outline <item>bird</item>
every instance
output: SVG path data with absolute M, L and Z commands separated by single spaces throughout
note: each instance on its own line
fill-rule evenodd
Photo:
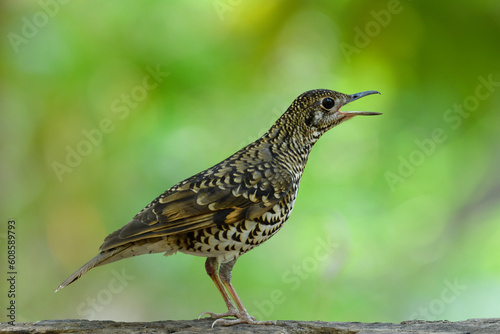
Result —
M 289 107 L 264 135 L 219 163 L 174 185 L 156 198 L 125 225 L 105 238 L 98 254 L 70 276 L 57 288 L 56 292 L 78 279 L 92 268 L 142 254 L 162 253 L 166 256 L 179 252 L 206 258 L 205 269 L 222 296 L 228 309 L 225 313 L 202 312 L 199 318 L 206 315 L 215 320 L 211 326 L 222 325 L 226 326 L 238 324 L 273 325 L 275 321 L 260 321 L 249 314 L 231 283 L 232 271 L 237 259 L 242 255 L 263 243 L 277 233 L 290 216 L 295 203 L 301 178 L 313 146 L 324 133 L 347 120 L 359 115 L 380 115 L 380 112 L 358 111 L 340 111 L 342 106 L 366 96 L 381 93 L 377 91 L 365 91 L 354 94 L 346 94 L 326 89 L 315 89 L 303 93 L 296 98 Z

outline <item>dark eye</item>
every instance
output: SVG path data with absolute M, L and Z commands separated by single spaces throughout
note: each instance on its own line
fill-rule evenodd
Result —
M 332 98 L 326 97 L 328 98 L 324 98 L 321 102 L 322 107 L 329 110 L 335 106 L 335 102 Z

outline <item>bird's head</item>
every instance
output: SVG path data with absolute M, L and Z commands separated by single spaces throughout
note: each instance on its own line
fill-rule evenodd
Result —
M 373 94 L 381 94 L 377 91 L 366 91 L 349 95 L 330 90 L 322 89 L 318 89 L 305 92 L 295 99 L 282 118 L 282 126 L 284 126 L 296 136 L 300 134 L 302 138 L 313 143 L 317 141 L 320 136 L 335 126 L 358 115 L 379 115 L 382 113 L 365 111 L 340 111 L 341 107 L 362 97 Z

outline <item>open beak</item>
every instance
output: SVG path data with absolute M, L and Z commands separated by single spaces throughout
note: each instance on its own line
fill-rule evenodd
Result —
M 339 110 L 338 112 L 346 116 L 368 115 L 380 115 L 383 114 L 378 112 L 360 111 L 341 111 Z M 363 92 L 358 93 L 350 95 L 349 94 L 350 99 L 345 103 L 347 104 L 360 98 L 368 95 L 377 94 L 381 94 L 380 92 L 376 91 L 365 91 Z

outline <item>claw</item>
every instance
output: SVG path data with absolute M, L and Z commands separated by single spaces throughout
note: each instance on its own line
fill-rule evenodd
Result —
M 201 313 L 198 318 L 199 320 L 204 315 L 209 315 L 209 318 L 217 319 L 212 323 L 212 329 L 217 323 L 224 326 L 228 326 L 238 324 L 268 325 L 276 325 L 276 321 L 257 321 L 255 317 L 249 315 L 248 313 L 235 310 L 231 310 L 224 313 L 215 313 L 207 311 Z M 222 319 L 226 317 L 233 317 L 237 319 Z
M 223 326 L 229 326 L 238 324 L 242 324 L 263 325 L 276 325 L 276 321 L 256 321 L 254 317 L 248 316 L 248 317 L 229 320 L 230 319 L 219 319 L 215 320 L 212 324 L 212 329 L 217 324 L 219 324 Z
M 198 320 L 200 320 L 201 319 L 203 315 L 209 315 L 209 318 L 218 319 L 225 317 L 236 317 L 237 319 L 237 316 L 235 312 L 230 312 L 230 311 L 223 313 L 215 313 L 207 311 L 203 312 L 199 315 Z
M 197 319 L 199 320 L 203 317 L 202 316 L 206 314 L 210 314 L 210 312 L 206 311 L 204 312 L 203 312 L 199 315 Z M 211 315 L 210 316 L 211 318 Z

